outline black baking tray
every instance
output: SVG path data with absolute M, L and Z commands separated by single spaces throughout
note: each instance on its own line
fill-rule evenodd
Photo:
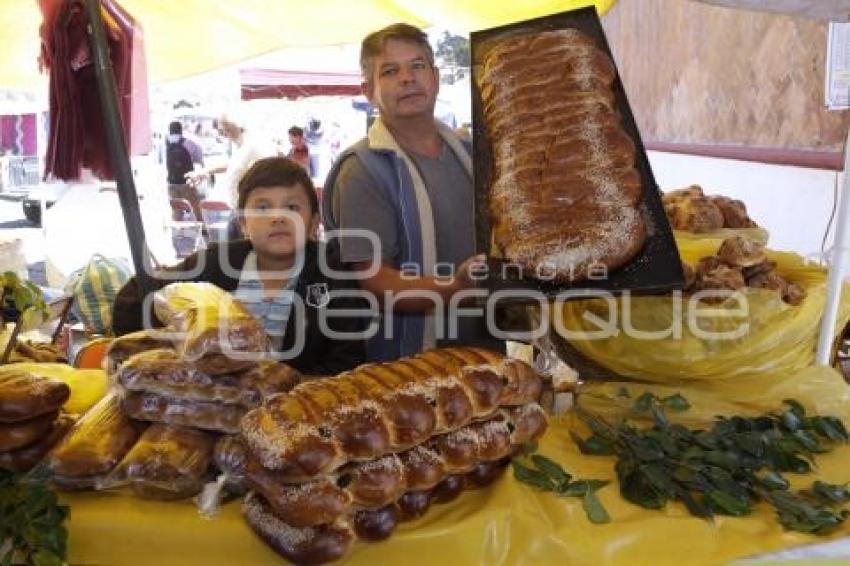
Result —
M 542 292 L 546 297 L 553 297 L 567 290 L 601 290 L 616 294 L 627 291 L 637 294 L 661 294 L 684 287 L 684 278 L 680 257 L 669 222 L 666 216 L 658 187 L 654 177 L 618 71 L 613 87 L 622 125 L 637 147 L 636 166 L 640 174 L 643 188 L 643 200 L 641 207 L 647 227 L 647 240 L 641 251 L 627 264 L 611 272 L 603 279 L 585 280 L 570 284 L 558 284 L 522 276 L 506 266 L 503 261 L 490 255 L 491 232 L 488 212 L 489 190 L 492 172 L 490 144 L 484 122 L 480 93 L 475 78 L 483 46 L 486 42 L 517 35 L 557 29 L 574 28 L 591 38 L 613 61 L 613 57 L 595 8 L 588 7 L 471 33 L 473 136 L 476 239 L 476 252 L 488 255 L 488 276 L 483 285 L 492 292 L 504 290 L 530 290 Z M 505 302 L 530 302 L 519 297 L 512 297 Z

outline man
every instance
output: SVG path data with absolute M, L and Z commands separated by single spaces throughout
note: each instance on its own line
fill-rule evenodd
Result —
M 184 137 L 182 124 L 178 121 L 172 121 L 169 125 L 169 131 L 166 141 L 166 161 L 168 193 L 170 199 L 184 199 L 188 200 L 197 219 L 201 219 L 199 205 L 200 198 L 196 187 L 187 184 L 186 175 L 194 170 L 196 164 L 203 168 L 203 152 L 200 146 L 193 141 Z
M 217 121 L 216 128 L 220 134 L 231 142 L 233 147 L 227 164 L 199 170 L 186 176 L 190 183 L 195 185 L 215 174 L 224 173 L 224 178 L 220 181 L 220 187 L 231 205 L 235 209 L 238 199 L 237 190 L 238 184 L 244 174 L 257 159 L 274 156 L 275 152 L 270 144 L 262 144 L 246 130 L 244 121 L 237 113 L 229 112 L 221 115 Z
M 449 128 L 435 120 L 434 111 L 439 85 L 439 73 L 426 34 L 408 24 L 395 24 L 366 36 L 361 45 L 362 88 L 370 103 L 381 111 L 365 138 L 343 153 L 326 179 L 323 209 L 327 229 L 373 231 L 379 242 L 379 250 L 373 250 L 369 240 L 346 235 L 339 239 L 341 259 L 362 273 L 361 286 L 387 305 L 387 292 L 404 297 L 393 302 L 392 337 L 386 340 L 383 328 L 369 344 L 369 359 L 389 359 L 410 355 L 432 346 L 456 343 L 504 348 L 488 334 L 481 319 L 460 318 L 457 339 L 437 341 L 435 303 L 447 304 L 458 293 L 475 285 L 470 270 L 485 258 L 475 255 L 474 202 L 470 150 Z M 383 322 L 389 327 L 387 312 Z
M 313 174 L 311 168 L 311 161 L 308 147 L 305 141 L 303 129 L 297 126 L 292 126 L 288 131 L 290 146 L 290 150 L 287 157 L 302 166 L 312 178 Z
M 221 165 L 195 171 L 187 175 L 187 179 L 190 185 L 197 187 L 201 182 L 214 174 L 224 173 L 223 179 L 216 186 L 216 190 L 223 198 L 227 199 L 232 209 L 236 209 L 238 198 L 237 190 L 239 182 L 244 174 L 254 162 L 261 158 L 274 156 L 277 152 L 268 144 L 261 144 L 247 132 L 244 121 L 235 113 L 229 112 L 221 115 L 216 125 L 217 131 L 233 144 L 231 155 L 226 165 Z M 242 235 L 235 217 L 231 221 L 228 239 L 236 239 Z

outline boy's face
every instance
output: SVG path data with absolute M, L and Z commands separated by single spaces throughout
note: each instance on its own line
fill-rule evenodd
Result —
M 303 248 L 308 238 L 314 238 L 318 227 L 318 216 L 312 213 L 305 189 L 299 185 L 287 186 L 257 187 L 249 194 L 240 218 L 240 224 L 245 235 L 251 242 L 256 253 L 260 256 L 279 258 L 288 258 Z

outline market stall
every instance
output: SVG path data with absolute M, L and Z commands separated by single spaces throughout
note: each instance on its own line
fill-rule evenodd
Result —
M 610 481 L 596 494 L 611 520 L 606 524 L 591 523 L 579 497 L 560 497 L 520 482 L 513 477 L 503 477 L 488 488 L 466 492 L 452 502 L 432 505 L 425 517 L 401 524 L 387 541 L 356 543 L 344 563 L 363 564 L 403 561 L 413 564 L 432 564 L 435 559 L 447 564 L 511 564 L 561 561 L 571 564 L 607 564 L 680 563 L 680 557 L 687 552 L 689 564 L 714 564 L 786 548 L 831 540 L 850 534 L 846 525 L 823 537 L 786 531 L 779 523 L 774 510 L 765 504 L 756 505 L 752 514 L 744 517 L 715 516 L 711 521 L 689 515 L 682 503 L 670 503 L 662 510 L 643 509 L 621 499 L 611 457 L 582 455 L 571 433 L 586 436 L 588 429 L 572 414 L 551 417 L 549 427 L 536 452 L 551 458 L 576 478 Z M 235 560 L 248 564 L 279 563 L 279 557 L 252 533 L 242 516 L 242 501 L 229 500 L 211 517 L 204 517 L 192 500 L 164 502 L 141 499 L 123 490 L 94 492 L 61 492 L 60 501 L 70 506 L 67 559 L 71 563 L 185 563 L 188 554 L 198 563 L 227 564 Z M 769 373 L 740 380 L 733 385 L 680 388 L 614 382 L 587 386 L 580 398 L 580 406 L 606 417 L 628 412 L 637 397 L 650 390 L 657 395 L 682 394 L 692 406 L 686 411 L 668 413 L 673 421 L 690 426 L 706 426 L 718 415 L 756 415 L 774 411 L 791 395 L 813 413 L 849 417 L 850 393 L 835 371 L 815 368 L 782 375 Z M 846 462 L 850 449 L 845 444 L 817 457 L 816 473 L 789 477 L 797 489 L 809 486 L 815 479 L 841 485 L 846 479 Z M 83 411 L 104 394 L 106 376 L 90 374 L 72 383 L 71 409 Z

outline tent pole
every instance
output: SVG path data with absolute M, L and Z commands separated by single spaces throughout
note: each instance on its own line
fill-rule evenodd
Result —
M 129 157 L 125 141 L 118 101 L 117 89 L 113 71 L 102 17 L 100 0 L 85 0 L 89 22 L 88 30 L 106 135 L 106 143 L 112 167 L 116 177 L 118 194 L 136 274 L 143 291 L 147 291 L 150 287 L 148 283 L 149 274 L 147 269 L 149 256 Z
M 830 364 L 832 349 L 832 336 L 837 322 L 843 285 L 843 281 L 850 249 L 850 232 L 847 227 L 850 222 L 850 130 L 845 147 L 845 165 L 844 163 L 842 190 L 839 199 L 839 209 L 837 217 L 835 240 L 831 257 L 825 309 L 821 323 L 816 360 L 817 365 L 826 366 Z

